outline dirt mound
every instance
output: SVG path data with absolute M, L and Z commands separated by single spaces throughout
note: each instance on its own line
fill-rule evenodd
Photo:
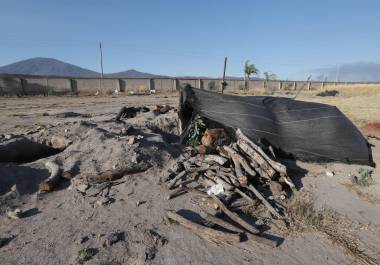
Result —
M 369 136 L 380 139 L 380 123 L 369 123 L 361 128 L 362 133 L 368 136 Z

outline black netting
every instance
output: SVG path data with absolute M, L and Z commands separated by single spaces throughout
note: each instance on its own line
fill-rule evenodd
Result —
M 183 131 L 185 131 L 192 117 L 196 114 L 222 125 L 229 131 L 239 128 L 252 140 L 258 143 L 268 143 L 282 152 L 301 160 L 316 161 L 338 161 L 350 163 L 372 165 L 373 163 L 369 144 L 359 131 L 346 116 L 333 106 L 317 103 L 299 101 L 287 98 L 262 96 L 238 96 L 215 93 L 186 86 L 181 88 L 180 105 L 180 116 Z

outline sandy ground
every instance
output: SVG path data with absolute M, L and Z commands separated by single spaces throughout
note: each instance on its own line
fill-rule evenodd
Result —
M 150 112 L 141 114 L 122 125 L 110 121 L 122 106 L 151 106 L 157 104 L 169 104 L 175 106 L 178 100 L 176 96 L 135 96 L 131 97 L 96 97 L 0 98 L 0 133 L 17 135 L 30 132 L 30 136 L 48 141 L 53 135 L 67 138 L 72 143 L 62 152 L 50 157 L 23 164 L 7 163 L 0 164 L 0 196 L 4 197 L 15 184 L 20 195 L 10 201 L 25 212 L 24 217 L 18 220 L 8 219 L 3 208 L 0 217 L 0 238 L 11 238 L 0 250 L 0 264 L 75 264 L 79 250 L 90 247 L 96 249 L 96 255 L 84 264 L 380 264 L 380 171 L 376 167 L 373 174 L 374 184 L 364 187 L 352 184 L 350 175 L 356 174 L 360 166 L 335 163 L 325 164 L 313 164 L 295 161 L 285 161 L 293 173 L 291 177 L 299 185 L 294 197 L 309 198 L 313 204 L 307 205 L 313 212 L 326 216 L 323 222 L 309 222 L 306 217 L 300 220 L 301 224 L 286 228 L 272 225 L 268 233 L 274 235 L 279 244 L 276 249 L 250 240 L 237 246 L 217 245 L 204 240 L 179 225 L 168 223 L 163 217 L 166 210 L 198 210 L 190 199 L 190 195 L 184 195 L 168 201 L 166 187 L 159 182 L 169 165 L 181 154 L 181 148 L 176 143 L 178 130 L 175 112 L 156 116 Z M 146 171 L 123 178 L 121 184 L 110 187 L 108 194 L 112 199 L 110 204 L 98 206 L 101 196 L 85 196 L 69 187 L 71 182 L 62 182 L 56 191 L 44 194 L 37 194 L 37 184 L 50 175 L 43 164 L 50 159 L 57 159 L 65 170 L 73 167 L 77 173 L 94 173 L 127 165 L 132 162 L 147 161 L 153 166 Z M 380 141 L 370 138 L 375 162 L 380 165 Z M 114 232 L 122 234 L 119 241 L 112 244 L 107 243 Z M 78 117 L 66 117 L 58 114 L 67 112 L 86 114 Z M 124 133 L 130 124 L 135 128 L 131 133 Z M 327 176 L 326 171 L 334 172 L 335 176 Z M 131 144 L 129 140 L 132 136 L 137 140 Z

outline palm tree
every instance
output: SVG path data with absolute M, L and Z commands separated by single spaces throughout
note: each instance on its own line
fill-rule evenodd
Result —
M 244 69 L 245 77 L 245 88 L 247 91 L 248 87 L 248 82 L 250 79 L 250 75 L 254 74 L 257 75 L 259 71 L 258 70 L 255 66 L 254 64 L 250 64 L 250 62 L 248 59 L 245 63 Z
M 263 73 L 266 81 L 272 80 L 276 80 L 277 78 L 276 74 L 268 72 L 265 72 Z

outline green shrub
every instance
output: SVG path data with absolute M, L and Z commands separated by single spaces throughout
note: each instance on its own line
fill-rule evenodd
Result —
M 369 186 L 375 183 L 372 177 L 373 170 L 371 169 L 359 168 L 357 174 L 353 175 L 351 178 L 351 182 L 354 184 L 361 186 Z

